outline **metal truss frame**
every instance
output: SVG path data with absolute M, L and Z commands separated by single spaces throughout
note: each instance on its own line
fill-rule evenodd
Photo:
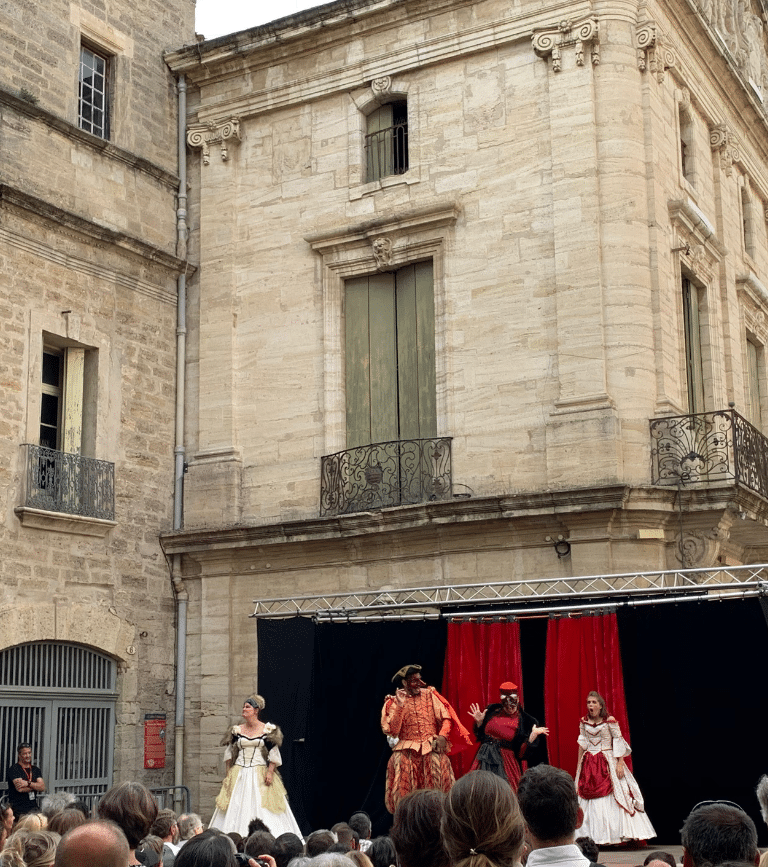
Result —
M 623 606 L 768 596 L 768 564 L 755 565 L 553 578 L 536 578 L 502 582 L 378 590 L 256 600 L 252 617 L 258 619 L 278 619 L 300 616 L 310 617 L 320 622 L 356 622 L 417 619 L 500 619 L 553 616 L 606 611 Z

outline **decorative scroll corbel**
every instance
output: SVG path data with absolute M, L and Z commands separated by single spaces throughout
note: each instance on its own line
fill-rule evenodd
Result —
M 638 67 L 641 72 L 649 71 L 656 79 L 657 83 L 661 84 L 664 80 L 665 73 L 676 65 L 677 59 L 675 52 L 665 44 L 663 39 L 657 30 L 657 25 L 652 20 L 639 25 L 636 30 Z
M 733 163 L 741 161 L 741 156 L 738 145 L 734 135 L 730 129 L 724 122 L 710 129 L 710 144 L 713 152 L 719 153 L 721 167 L 727 176 L 731 177 Z
M 554 72 L 560 72 L 562 67 L 561 60 L 563 48 L 574 46 L 577 66 L 584 66 L 584 51 L 587 44 L 591 45 L 590 58 L 593 66 L 599 64 L 599 30 L 597 17 L 591 16 L 580 21 L 562 20 L 557 26 L 540 30 L 535 30 L 532 36 L 533 49 L 536 55 L 544 59 L 551 56 L 552 60 L 552 68 Z
M 223 121 L 212 121 L 205 124 L 196 124 L 188 126 L 187 137 L 187 144 L 193 148 L 202 148 L 203 165 L 210 165 L 210 145 L 219 143 L 222 162 L 228 161 L 229 157 L 228 142 L 233 141 L 240 142 L 240 119 L 236 116 Z
M 382 102 L 386 101 L 391 96 L 392 88 L 392 80 L 390 76 L 379 76 L 371 81 L 371 88 L 374 98 Z
M 393 243 L 390 238 L 381 236 L 374 239 L 372 243 L 372 250 L 378 271 L 387 271 L 392 267 L 393 259 Z

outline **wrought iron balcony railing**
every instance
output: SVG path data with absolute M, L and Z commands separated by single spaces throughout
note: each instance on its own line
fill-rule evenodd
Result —
M 662 485 L 690 484 L 732 481 L 745 487 L 768 499 L 768 439 L 735 410 L 730 409 L 685 416 L 656 418 L 650 421 L 652 472 L 652 483 Z
M 452 498 L 451 457 L 451 438 L 434 438 L 385 442 L 356 447 L 321 458 L 321 517 L 381 509 L 387 507 Z
M 114 520 L 114 464 L 26 443 L 25 477 L 24 506 L 37 509 L 108 520 Z

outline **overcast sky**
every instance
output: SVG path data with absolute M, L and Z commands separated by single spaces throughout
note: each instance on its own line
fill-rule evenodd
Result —
M 318 5 L 331 0 L 197 0 L 196 9 L 196 32 L 203 34 L 207 40 L 265 23 Z

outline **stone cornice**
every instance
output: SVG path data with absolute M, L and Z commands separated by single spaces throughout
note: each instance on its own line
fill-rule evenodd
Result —
M 435 538 L 438 549 L 440 534 L 449 532 L 454 541 L 458 533 L 491 532 L 489 523 L 516 521 L 529 534 L 553 528 L 572 533 L 602 525 L 612 513 L 621 513 L 625 531 L 635 537 L 638 528 L 652 526 L 675 528 L 680 506 L 684 508 L 690 524 L 717 524 L 723 516 L 743 514 L 751 520 L 735 523 L 740 544 L 768 544 L 768 503 L 761 497 L 742 487 L 727 483 L 677 491 L 678 487 L 609 485 L 601 487 L 442 501 L 327 518 L 318 518 L 252 526 L 207 527 L 162 534 L 160 540 L 165 555 L 179 554 L 221 563 L 224 573 L 235 556 L 248 556 L 249 550 L 296 544 L 329 546 L 327 558 L 331 561 L 338 546 L 372 544 L 378 536 L 390 545 L 392 534 L 420 534 L 422 538 Z
M 138 257 L 144 262 L 151 262 L 168 271 L 175 274 L 183 272 L 194 273 L 195 267 L 157 247 L 123 232 L 108 228 L 58 207 L 18 189 L 5 184 L 0 184 L 0 216 L 5 210 L 30 216 L 45 225 L 54 227 L 78 238 L 86 244 L 97 244 L 111 247 L 117 251 Z M 0 218 L 0 231 L 5 231 L 4 221 Z
M 101 153 L 107 158 L 115 160 L 152 177 L 170 189 L 177 190 L 179 183 L 178 176 L 135 154 L 119 147 L 113 143 L 83 131 L 73 124 L 35 104 L 31 103 L 0 87 L 0 105 L 5 105 L 31 118 L 39 120 L 48 128 L 53 129 L 72 141 Z
M 301 80 L 294 80 L 259 91 L 250 90 L 225 101 L 200 105 L 196 119 L 201 123 L 220 122 L 233 115 L 243 119 L 286 106 L 306 102 L 330 93 L 356 90 L 379 77 L 400 75 L 412 70 L 520 41 L 530 42 L 534 31 L 558 28 L 563 20 L 583 21 L 592 14 L 589 0 L 560 0 L 543 8 L 513 17 L 497 18 L 459 32 L 450 32 L 418 43 L 405 41 L 385 53 L 350 64 L 322 70 Z M 350 32 L 342 26 L 328 26 L 319 15 L 313 27 L 301 27 L 295 35 L 288 29 L 278 41 L 273 34 L 263 33 L 260 28 L 234 35 L 223 45 L 218 40 L 166 55 L 166 61 L 174 72 L 186 74 L 190 81 L 202 87 L 229 79 L 242 77 L 247 70 L 252 75 L 257 70 L 274 66 L 300 55 L 316 53 L 321 42 L 324 54 L 331 56 L 334 46 L 349 43 Z M 408 3 L 408 21 L 434 16 L 435 10 L 428 4 Z M 331 23 L 350 26 L 358 19 L 353 15 L 338 15 Z M 402 3 L 391 0 L 387 3 L 374 3 L 375 11 L 389 7 L 404 7 Z M 466 0 L 448 0 L 439 5 L 447 8 L 467 5 Z M 344 4 L 334 4 L 334 8 L 342 9 Z

